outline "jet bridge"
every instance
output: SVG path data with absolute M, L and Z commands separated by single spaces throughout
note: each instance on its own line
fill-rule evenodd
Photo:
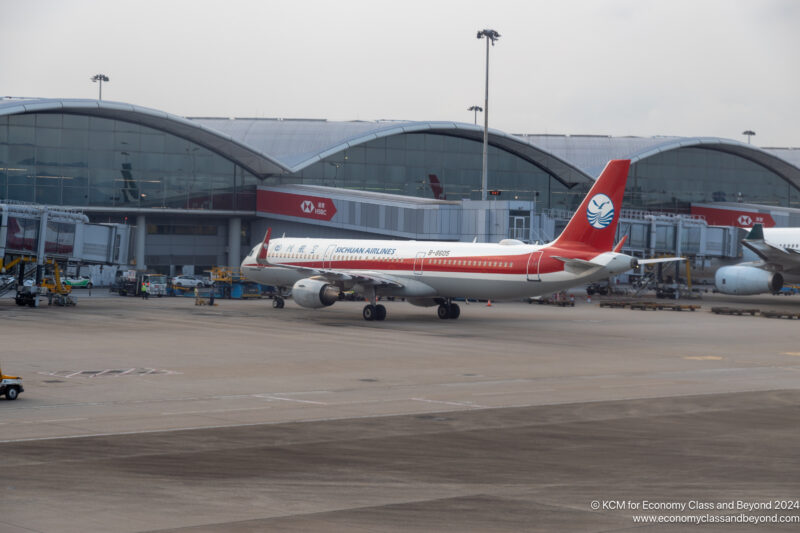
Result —
M 86 215 L 77 211 L 28 204 L 0 203 L 0 295 L 16 289 L 17 304 L 38 306 L 39 298 L 55 292 L 58 301 L 74 301 L 69 296 L 69 290 L 61 284 L 60 275 L 68 264 L 81 265 L 125 265 L 129 263 L 132 237 L 131 227 L 123 224 L 92 224 Z M 25 284 L 26 279 L 32 279 L 33 283 Z

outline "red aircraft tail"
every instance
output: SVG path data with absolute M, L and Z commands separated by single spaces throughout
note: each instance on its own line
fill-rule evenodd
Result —
M 440 200 L 446 200 L 446 196 L 444 193 L 444 188 L 438 178 L 436 174 L 429 174 L 429 183 L 435 199 Z
M 611 160 L 607 165 L 561 234 L 553 244 L 559 246 L 574 244 L 586 246 L 599 251 L 611 251 L 613 246 L 630 164 L 630 160 Z
M 271 234 L 271 226 L 267 231 L 262 245 L 257 256 L 257 262 L 262 263 L 266 263 L 267 259 L 267 253 L 269 245 L 269 242 Z

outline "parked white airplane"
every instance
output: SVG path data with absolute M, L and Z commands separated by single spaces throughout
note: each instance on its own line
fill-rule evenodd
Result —
M 458 297 L 496 300 L 520 298 L 546 294 L 613 276 L 654 260 L 641 260 L 619 252 L 623 241 L 613 246 L 630 160 L 610 161 L 560 236 L 548 245 L 530 245 L 510 239 L 495 243 L 289 238 L 270 239 L 269 229 L 263 243 L 253 248 L 240 267 L 248 279 L 286 291 L 290 287 L 295 302 L 306 308 L 322 308 L 337 302 L 341 291 L 350 290 L 370 300 L 363 310 L 365 320 L 385 320 L 386 308 L 376 302 L 378 296 L 402 297 L 419 306 L 438 306 L 439 319 L 458 318 L 461 309 L 452 300 Z M 284 307 L 283 298 L 275 298 L 274 307 Z
M 719 268 L 715 275 L 715 286 L 718 291 L 726 294 L 749 295 L 780 291 L 785 281 L 800 282 L 800 228 L 765 228 L 760 224 L 755 224 L 742 243 L 761 258 L 757 261 L 747 262 Z

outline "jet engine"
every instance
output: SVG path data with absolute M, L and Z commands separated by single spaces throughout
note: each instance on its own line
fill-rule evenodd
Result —
M 305 278 L 297 281 L 293 286 L 292 291 L 292 296 L 295 302 L 303 307 L 312 308 L 320 308 L 332 305 L 338 300 L 340 289 L 333 285 L 327 283 L 323 280 L 309 278 Z
M 777 272 L 772 272 L 759 268 L 740 265 L 720 267 L 715 274 L 715 286 L 718 291 L 726 294 L 749 295 L 780 291 L 783 286 L 783 276 Z

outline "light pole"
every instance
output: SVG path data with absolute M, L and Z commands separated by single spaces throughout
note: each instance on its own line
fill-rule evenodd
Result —
M 475 119 L 474 117 L 474 122 L 477 126 L 477 112 L 483 112 L 483 108 L 479 106 L 474 105 L 468 108 L 469 111 L 474 111 Z
M 487 200 L 488 177 L 488 109 L 489 73 L 489 42 L 494 46 L 496 40 L 501 36 L 497 31 L 490 29 L 485 29 L 477 32 L 477 39 L 486 38 L 486 65 L 485 88 L 484 123 L 483 150 L 482 178 L 481 195 L 482 200 Z
M 94 82 L 99 82 L 99 100 L 102 100 L 102 83 L 104 82 L 108 82 L 111 80 L 106 75 L 102 74 L 97 74 L 89 79 Z
M 746 136 L 747 136 L 748 142 L 749 145 L 751 136 L 755 136 L 757 134 L 753 131 L 751 130 L 747 130 L 742 133 L 742 134 Z

